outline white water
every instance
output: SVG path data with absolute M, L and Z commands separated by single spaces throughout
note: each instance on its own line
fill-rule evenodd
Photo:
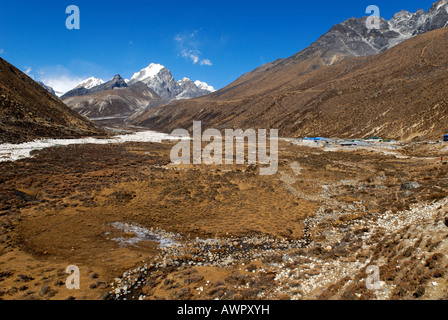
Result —
M 135 225 L 124 223 L 117 222 L 112 224 L 112 226 L 119 230 L 126 233 L 132 234 L 135 236 L 130 238 L 116 238 L 111 240 L 119 242 L 122 246 L 131 245 L 135 245 L 141 242 L 147 241 L 151 241 L 158 242 L 161 248 L 166 248 L 178 245 L 178 243 L 175 239 L 177 235 L 160 230 L 152 231 L 142 227 Z
M 115 137 L 108 139 L 89 138 L 77 139 L 53 139 L 37 140 L 30 142 L 19 144 L 0 144 L 0 162 L 11 161 L 15 161 L 26 158 L 31 158 L 31 151 L 41 150 L 46 148 L 62 146 L 85 144 L 117 144 L 129 142 L 149 142 L 160 143 L 165 140 L 178 140 L 181 138 L 154 131 L 145 131 L 131 134 L 115 136 Z

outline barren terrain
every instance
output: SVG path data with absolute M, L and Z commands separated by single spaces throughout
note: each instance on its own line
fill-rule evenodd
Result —
M 169 157 L 172 143 L 130 143 L 119 145 L 75 145 L 41 150 L 30 159 L 0 163 L 0 299 L 443 299 L 447 298 L 448 194 L 448 165 L 440 159 L 448 150 L 436 143 L 398 145 L 394 153 L 376 149 L 308 147 L 282 139 L 279 152 L 280 167 L 276 176 L 259 176 L 257 166 L 173 166 Z M 64 271 L 69 264 L 79 266 L 81 273 L 81 290 L 68 290 L 64 284 L 68 276 Z M 368 290 L 366 268 L 372 265 L 380 267 L 379 290 Z

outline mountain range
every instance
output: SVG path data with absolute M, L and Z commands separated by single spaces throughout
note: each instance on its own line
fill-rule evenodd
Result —
M 116 75 L 110 81 L 106 82 L 101 80 L 96 83 L 100 83 L 99 84 L 92 86 L 88 79 L 87 80 L 78 85 L 73 89 L 64 94 L 61 98 L 63 101 L 70 97 L 77 97 L 91 95 L 103 91 L 112 90 L 116 88 L 124 88 L 128 87 L 128 86 L 124 79 L 120 75 Z
M 110 81 L 106 82 L 99 78 L 91 77 L 82 81 L 72 89 L 59 96 L 63 100 L 69 97 L 88 95 L 97 93 L 101 91 L 110 90 L 116 88 L 124 88 L 132 85 L 138 82 L 142 82 L 157 93 L 160 97 L 168 101 L 193 98 L 208 94 L 215 91 L 213 87 L 204 82 L 198 80 L 194 82 L 186 77 L 178 81 L 175 80 L 170 70 L 159 64 L 151 63 L 149 66 L 134 74 L 131 80 L 124 79 L 119 75 L 114 76 Z M 38 82 L 51 93 L 55 93 L 54 89 L 41 82 Z
M 129 82 L 129 86 L 138 82 L 142 82 L 157 93 L 162 98 L 169 101 L 183 99 L 193 98 L 205 95 L 215 91 L 213 87 L 209 86 L 205 83 L 198 81 L 194 82 L 187 78 L 177 81 L 174 78 L 171 72 L 165 67 L 159 64 L 152 63 L 149 66 L 134 74 Z
M 63 102 L 82 115 L 91 119 L 96 120 L 125 119 L 137 113 L 166 103 L 166 100 L 162 99 L 159 95 L 142 82 L 136 82 L 135 84 L 124 87 L 112 87 L 108 89 L 94 92 L 87 95 L 67 97 Z
M 293 56 L 266 64 L 244 75 L 228 86 L 207 96 L 185 101 L 179 101 L 147 111 L 132 121 L 137 125 L 168 132 L 177 128 L 191 129 L 193 121 L 202 121 L 204 127 L 225 128 L 277 128 L 283 136 L 295 136 L 362 137 L 372 135 L 381 135 L 388 138 L 407 139 L 437 137 L 448 128 L 441 119 L 445 116 L 446 92 L 445 72 L 448 60 L 446 53 L 448 40 L 446 27 L 448 23 L 448 5 L 446 0 L 439 0 L 427 12 L 420 10 L 415 13 L 402 11 L 394 15 L 390 21 L 381 18 L 379 30 L 367 27 L 367 18 L 351 18 L 335 26 L 308 47 Z
M 188 99 L 202 96 L 215 91 L 214 88 L 203 82 L 199 81 L 194 82 L 186 77 L 176 82 L 171 72 L 165 67 L 159 64 L 152 63 L 147 67 L 134 74 L 130 80 L 125 80 L 119 75 L 114 76 L 110 81 L 104 83 L 104 80 L 92 77 L 85 80 L 80 83 L 74 88 L 61 96 L 61 100 L 66 104 L 83 115 L 91 119 L 114 118 L 121 122 L 125 120 L 129 117 L 141 112 L 170 102 L 174 100 Z M 47 90 L 54 93 L 50 87 L 45 86 Z

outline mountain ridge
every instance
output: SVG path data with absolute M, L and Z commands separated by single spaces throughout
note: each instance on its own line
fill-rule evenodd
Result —
M 160 96 L 168 101 L 198 97 L 216 91 L 213 87 L 204 82 L 198 80 L 191 83 L 185 84 L 185 79 L 191 80 L 187 78 L 177 81 L 174 78 L 171 72 L 164 66 L 159 64 L 151 63 L 149 66 L 134 74 L 130 80 L 123 79 L 120 75 L 116 75 L 114 78 L 107 82 L 99 78 L 91 77 L 84 80 L 78 84 L 72 89 L 62 95 L 60 99 L 64 100 L 70 97 L 89 95 L 102 91 L 109 90 L 115 88 L 126 87 L 138 82 L 143 82 Z
M 224 88 L 212 94 L 215 99 L 230 99 L 246 97 L 246 92 L 252 92 L 245 87 L 246 82 L 255 82 L 250 85 L 258 87 L 260 92 L 273 87 L 271 77 L 276 78 L 275 86 L 287 83 L 291 79 L 279 79 L 278 73 L 282 73 L 287 68 L 294 66 L 298 74 L 302 75 L 321 67 L 337 63 L 347 58 L 371 56 L 385 51 L 402 42 L 422 33 L 438 29 L 448 24 L 448 2 L 444 0 L 438 0 L 426 13 L 422 8 L 413 14 L 404 10 L 397 13 L 388 21 L 380 17 L 380 30 L 368 29 L 366 23 L 367 17 L 355 18 L 348 19 L 334 26 L 309 46 L 288 58 L 279 59 L 261 66 L 245 74 Z M 408 13 L 408 26 L 402 19 Z
M 142 82 L 138 82 L 125 87 L 109 89 L 78 97 L 69 97 L 64 100 L 64 103 L 82 115 L 91 119 L 96 120 L 100 118 L 126 118 L 147 109 L 157 107 L 167 102 L 156 93 Z
M 134 120 L 134 124 L 168 132 L 173 129 L 182 128 L 191 129 L 192 121 L 203 121 L 204 127 L 225 128 L 264 128 L 268 127 L 280 129 L 283 136 L 321 136 L 362 137 L 375 134 L 390 138 L 414 139 L 425 136 L 438 137 L 442 131 L 438 131 L 431 135 L 425 128 L 418 132 L 409 132 L 408 127 L 417 126 L 418 119 L 411 117 L 408 122 L 404 121 L 400 129 L 396 122 L 388 133 L 383 129 L 375 131 L 382 124 L 368 120 L 366 115 L 356 111 L 356 104 L 364 105 L 371 93 L 371 83 L 382 82 L 389 83 L 395 92 L 390 98 L 397 108 L 405 109 L 398 98 L 405 93 L 394 85 L 407 72 L 406 68 L 420 69 L 421 53 L 414 47 L 409 47 L 409 52 L 398 49 L 402 56 L 396 55 L 396 64 L 405 59 L 409 65 L 398 70 L 390 65 L 389 70 L 381 69 L 382 80 L 364 68 L 368 65 L 375 70 L 375 65 L 370 64 L 372 59 L 383 65 L 390 62 L 376 60 L 400 46 L 406 47 L 428 38 L 427 34 L 434 32 L 444 35 L 436 38 L 444 44 L 446 29 L 436 28 L 448 23 L 447 2 L 442 0 L 435 3 L 427 13 L 419 10 L 414 14 L 407 14 L 403 11 L 392 18 L 395 26 L 403 25 L 402 17 L 407 16 L 415 24 L 409 23 L 408 34 L 409 38 L 395 44 L 399 38 L 398 32 L 393 33 L 384 25 L 386 20 L 382 19 L 382 27 L 371 34 L 383 32 L 383 40 L 377 37 L 379 53 L 374 52 L 354 30 L 358 27 L 365 31 L 367 18 L 349 19 L 333 27 L 309 47 L 286 59 L 280 59 L 260 67 L 244 75 L 228 86 L 209 95 L 188 101 L 175 102 L 149 111 Z M 366 97 L 360 95 L 344 96 L 339 105 L 334 105 L 340 92 L 358 92 L 362 88 L 348 80 L 351 76 L 355 77 L 359 68 L 372 76 L 371 82 L 362 77 L 360 84 L 365 85 Z M 439 95 L 430 91 L 426 86 L 413 89 L 435 105 L 425 104 L 421 109 L 425 110 L 443 102 Z M 433 46 L 431 41 L 423 45 L 436 51 L 443 58 L 443 52 Z M 444 79 L 436 70 L 424 70 L 435 78 Z M 412 75 L 423 83 L 429 80 L 418 74 Z M 352 36 L 351 42 L 343 41 L 348 34 Z M 407 56 L 413 56 L 416 61 L 407 60 Z M 375 112 L 373 106 L 366 106 L 371 112 Z M 333 118 L 328 120 L 326 114 L 333 114 Z M 399 119 L 385 119 L 387 123 Z M 421 120 L 431 128 L 433 124 Z M 359 129 L 363 125 L 371 130 Z M 447 130 L 442 125 L 437 130 Z M 341 84 L 338 79 L 347 79 Z M 319 118 L 325 118 L 320 125 Z M 396 117 L 404 116 L 397 112 Z M 413 109 L 418 115 L 419 109 Z M 431 55 L 431 59 L 439 59 Z M 390 42 L 394 45 L 389 49 Z
M 73 89 L 61 96 L 61 100 L 69 106 L 78 111 L 83 115 L 95 120 L 99 118 L 113 118 L 120 119 L 119 122 L 127 121 L 128 116 L 134 118 L 138 116 L 147 109 L 151 109 L 161 105 L 166 104 L 174 100 L 187 99 L 198 97 L 211 93 L 215 89 L 204 82 L 198 81 L 194 82 L 187 78 L 176 81 L 170 71 L 165 67 L 159 64 L 152 63 L 147 67 L 136 73 L 133 76 L 130 81 L 124 80 L 119 74 L 107 82 L 93 77 L 89 78 L 82 82 Z M 111 92 L 111 90 L 120 90 L 120 92 Z M 130 88 L 130 90 L 121 90 Z
M 125 81 L 120 75 L 115 75 L 110 81 L 88 88 L 78 85 L 76 88 L 69 91 L 62 96 L 61 95 L 61 100 L 64 100 L 70 97 L 90 95 L 103 91 L 112 90 L 116 88 L 124 88 L 129 87 Z
M 170 71 L 164 66 L 159 64 L 151 63 L 150 65 L 134 74 L 128 84 L 132 84 L 139 81 L 144 83 L 163 98 L 169 101 L 199 97 L 213 92 L 214 88 L 203 82 L 199 81 L 194 82 L 185 77 L 177 82 Z

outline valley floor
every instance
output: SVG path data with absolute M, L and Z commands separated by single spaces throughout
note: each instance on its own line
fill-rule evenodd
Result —
M 170 163 L 170 152 L 174 142 L 125 142 L 118 144 L 94 144 L 68 145 L 40 150 L 32 157 L 13 162 L 0 162 L 0 299 L 309 299 L 448 299 L 448 219 L 448 164 L 440 160 L 448 151 L 440 143 L 401 144 L 394 149 L 305 145 L 294 140 L 281 140 L 279 152 L 280 166 L 276 176 L 259 176 L 257 166 L 175 166 Z M 80 267 L 81 290 L 68 290 L 64 284 L 68 276 L 65 271 L 70 264 Z M 378 266 L 379 272 L 375 289 L 368 289 L 366 284 L 369 266 Z

